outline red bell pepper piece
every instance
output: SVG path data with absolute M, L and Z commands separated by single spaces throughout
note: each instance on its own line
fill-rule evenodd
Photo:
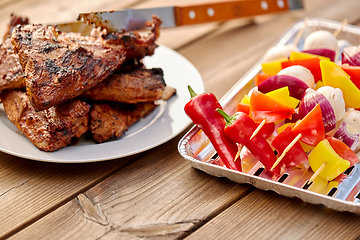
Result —
M 287 167 L 294 167 L 299 165 L 308 160 L 307 156 L 300 143 L 298 142 L 297 141 L 285 155 L 280 164 Z M 279 152 L 278 156 L 280 156 L 291 142 L 296 138 L 296 135 L 291 131 L 291 127 L 289 126 L 275 137 L 272 142 L 271 145 Z
M 275 123 L 273 122 L 268 122 L 270 123 L 265 123 L 262 127 L 259 132 L 261 134 L 266 138 L 270 137 L 274 131 L 275 129 Z M 242 103 L 238 103 L 237 110 L 237 112 L 242 112 L 246 114 L 247 115 L 249 115 L 250 109 L 250 105 Z M 256 124 L 260 125 L 260 123 L 258 123 Z
M 302 136 L 299 140 L 311 146 L 315 146 L 321 141 L 325 139 L 325 131 L 323 122 L 322 117 L 321 109 L 319 104 L 317 104 L 304 118 L 300 120 L 295 124 L 291 130 L 295 135 L 302 134 Z
M 225 125 L 225 121 L 223 117 L 215 110 L 219 108 L 222 109 L 222 108 L 216 97 L 211 93 L 196 94 L 190 86 L 188 86 L 191 97 L 191 100 L 185 105 L 184 109 L 186 113 L 190 118 L 206 135 L 209 139 L 220 158 L 224 162 L 225 166 L 231 169 L 241 171 L 241 162 L 239 159 L 235 159 L 238 149 L 237 144 L 226 136 L 224 132 Z
M 341 67 L 350 77 L 350 79 L 359 90 L 360 88 L 360 66 L 355 66 L 341 65 Z
M 326 138 L 329 142 L 331 146 L 338 155 L 342 158 L 350 162 L 350 166 L 352 166 L 359 162 L 359 158 L 357 156 L 345 143 L 338 139 L 331 136 L 326 135 Z
M 283 120 L 291 117 L 295 112 L 294 108 L 289 107 L 270 97 L 256 90 L 254 90 L 251 95 L 250 102 L 250 109 L 249 116 L 256 122 L 261 122 L 264 118 L 268 124 L 268 122 L 273 122 Z
M 227 136 L 232 140 L 247 147 L 250 152 L 263 164 L 268 171 L 273 173 L 276 176 L 280 176 L 281 170 L 279 166 L 275 167 L 271 172 L 272 165 L 276 162 L 276 157 L 270 145 L 266 140 L 260 133 L 256 135 L 250 140 L 252 134 L 258 126 L 249 116 L 241 112 L 236 113 L 234 116 L 230 116 L 220 109 L 216 110 L 224 117 L 226 121 L 226 125 L 224 131 Z
M 308 59 L 303 59 L 291 60 L 282 62 L 282 67 L 283 69 L 294 65 L 300 65 L 309 69 L 312 74 L 313 74 L 315 82 L 322 80 L 321 70 L 320 67 L 320 63 L 319 65 L 320 59 L 318 58 L 310 58 Z

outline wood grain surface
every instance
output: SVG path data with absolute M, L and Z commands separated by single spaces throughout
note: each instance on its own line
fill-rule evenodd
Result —
M 189 162 L 183 159 L 177 150 L 177 144 L 186 131 L 164 144 L 146 152 L 129 157 L 103 162 L 80 164 L 60 164 L 32 161 L 0 153 L 0 238 L 19 239 L 201 239 L 355 239 L 360 237 L 360 215 L 334 211 L 321 206 L 307 204 L 296 198 L 291 199 L 280 196 L 275 193 L 258 190 L 247 184 L 236 184 L 226 179 L 213 177 L 192 168 Z M 189 59 L 199 71 L 203 78 L 206 90 L 213 93 L 220 98 L 244 75 L 291 25 L 307 16 L 326 18 L 338 21 L 345 19 L 351 24 L 360 25 L 360 0 L 304 0 L 305 10 L 295 11 L 252 18 L 167 29 L 161 31 L 159 43 L 171 47 Z M 112 0 L 98 1 L 41 0 L 13 1 L 2 0 L 0 4 L 0 33 L 4 32 L 11 13 L 27 16 L 34 23 L 60 23 L 74 21 L 80 12 L 133 8 L 163 6 L 209 1 L 170 1 L 160 0 L 146 1 L 136 0 L 116 1 Z

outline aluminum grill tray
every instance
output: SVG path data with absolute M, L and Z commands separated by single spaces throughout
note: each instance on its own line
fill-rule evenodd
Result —
M 216 152 L 206 136 L 198 127 L 194 126 L 182 137 L 178 144 L 178 151 L 185 159 L 190 161 L 192 167 L 203 171 L 210 175 L 217 177 L 225 177 L 237 183 L 248 183 L 262 190 L 271 190 L 281 195 L 288 197 L 296 197 L 301 199 L 305 202 L 313 204 L 322 204 L 329 208 L 339 211 L 347 211 L 360 214 L 360 163 L 345 171 L 346 179 L 337 186 L 322 194 L 309 190 L 307 183 L 300 185 L 287 183 L 284 175 L 277 179 L 273 180 L 267 176 L 263 168 L 254 166 L 248 173 L 235 171 L 215 164 L 214 156 L 216 156 Z M 304 31 L 297 45 L 298 49 L 302 49 L 305 38 L 312 32 L 319 30 L 326 30 L 333 32 L 341 27 L 341 23 L 329 20 L 316 18 L 310 18 L 305 21 L 303 20 L 297 22 L 287 31 L 283 35 L 273 46 L 281 46 L 293 42 L 298 32 L 305 27 Z M 222 97 L 220 102 L 226 112 L 230 114 L 235 113 L 238 104 L 246 93 L 254 86 L 254 76 L 261 71 L 261 59 Z M 345 46 L 350 45 L 360 45 L 360 27 L 349 25 L 345 25 L 337 37 L 340 50 Z

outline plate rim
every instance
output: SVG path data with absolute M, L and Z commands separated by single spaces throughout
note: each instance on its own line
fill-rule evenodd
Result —
M 111 148 L 121 144 L 128 140 L 121 138 L 98 144 L 96 143 L 78 146 L 76 145 L 67 146 L 59 150 L 52 152 L 45 152 L 38 149 L 30 140 L 11 129 L 7 126 L 0 117 L 0 130 L 3 135 L 18 140 L 17 144 L 19 145 L 27 143 L 24 151 L 13 150 L 18 148 L 11 147 L 12 142 L 14 145 L 14 140 L 7 142 L 4 138 L 0 138 L 0 151 L 10 155 L 25 159 L 45 162 L 62 163 L 82 163 L 97 162 L 123 158 L 149 150 L 169 141 L 181 133 L 191 124 L 191 120 L 187 117 L 184 111 L 176 111 L 172 108 L 181 106 L 183 107 L 190 98 L 188 94 L 185 95 L 182 87 L 187 86 L 189 80 L 183 82 L 176 81 L 179 79 L 170 79 L 175 75 L 173 67 L 169 65 L 169 58 L 173 64 L 183 66 L 176 74 L 180 76 L 183 75 L 191 78 L 197 91 L 201 92 L 205 91 L 203 80 L 199 72 L 193 64 L 186 58 L 175 50 L 163 45 L 159 45 L 152 56 L 148 56 L 144 58 L 144 64 L 147 68 L 158 67 L 162 68 L 164 72 L 164 78 L 167 85 L 175 87 L 177 94 L 169 99 L 164 112 L 153 124 L 147 128 L 150 129 L 159 125 L 158 121 L 165 121 L 162 125 L 171 120 L 171 127 L 170 131 L 159 139 L 152 141 L 150 140 L 148 144 L 139 148 L 132 149 L 127 152 L 122 151 L 118 154 L 104 153 L 104 157 L 91 156 L 91 147 L 96 146 L 105 146 L 103 147 L 94 147 L 96 151 L 103 149 L 105 151 L 111 151 Z M 76 159 L 70 158 L 66 159 L 66 150 L 70 154 L 80 152 L 79 147 L 83 148 L 84 155 Z M 150 121 L 153 116 L 151 114 L 140 121 Z M 138 133 L 133 136 L 128 138 L 134 141 Z M 79 149 L 73 152 L 74 147 Z M 182 121 L 178 121 L 179 115 Z M 170 78 L 166 78 L 167 74 Z

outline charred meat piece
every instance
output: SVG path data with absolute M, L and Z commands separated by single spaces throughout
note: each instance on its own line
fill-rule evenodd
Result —
M 10 19 L 10 21 L 7 27 L 7 29 L 4 35 L 4 41 L 9 38 L 10 38 L 11 34 L 12 31 L 15 26 L 20 25 L 28 25 L 29 23 L 29 22 L 28 18 L 24 17 L 17 16 L 13 14 L 11 14 Z
M 9 38 L 4 41 L 4 42 L 0 47 L 0 91 L 5 89 L 9 89 L 24 88 L 25 86 L 25 78 L 24 73 L 20 64 L 18 55 L 14 53 L 12 46 L 11 39 Z
M 31 103 L 37 112 L 59 104 L 77 96 L 101 82 L 123 63 L 125 59 L 125 54 L 121 47 L 113 48 L 89 36 L 85 37 L 75 33 L 58 33 L 55 26 L 47 26 L 39 24 L 22 26 L 19 25 L 14 28 L 11 38 L 14 50 L 19 56 L 21 66 L 25 72 L 26 80 L 26 89 Z
M 154 102 L 146 102 L 142 103 L 132 104 L 127 105 L 114 103 L 93 103 L 90 112 L 90 120 L 89 129 L 91 133 L 93 139 L 98 143 L 104 142 L 108 140 L 120 138 L 128 129 L 129 127 L 142 118 L 145 117 L 154 110 L 156 106 Z
M 139 68 L 126 73 L 118 73 L 111 75 L 101 83 L 95 87 L 85 92 L 82 96 L 91 100 L 106 101 L 129 103 L 145 102 L 154 101 L 160 99 L 166 85 L 163 77 L 163 73 L 162 69 L 158 68 L 149 69 Z
M 152 112 L 157 106 L 154 102 L 144 102 L 133 104 L 124 104 L 111 102 L 107 103 L 93 103 L 90 112 L 90 120 L 89 129 L 91 133 L 92 137 L 97 143 L 101 143 L 112 139 L 116 139 L 121 137 L 128 129 L 132 125 Z M 161 100 L 165 101 L 169 99 L 176 94 L 176 90 L 172 87 L 166 86 L 165 90 L 162 95 Z
M 52 107 L 46 110 L 37 112 L 30 103 L 26 93 L 16 90 L 5 90 L 2 94 L 3 105 L 9 119 L 38 149 L 49 152 L 58 150 L 72 143 L 73 138 L 78 138 L 85 133 L 88 129 L 89 115 L 90 105 L 80 100 L 72 100 L 56 107 Z
M 121 65 L 120 66 L 114 73 L 124 73 L 129 72 L 135 69 L 145 68 L 144 64 L 143 64 L 142 60 L 129 59 L 125 59 L 127 60 Z
M 10 37 L 12 29 L 17 25 L 25 25 L 29 23 L 28 19 L 16 16 L 12 14 L 7 30 L 4 36 L 4 41 L 0 47 L 0 91 L 6 89 L 10 89 L 25 88 L 25 77 L 21 66 L 19 62 L 19 58 L 17 54 L 16 55 L 13 49 Z
M 126 59 L 134 59 L 139 60 L 147 56 L 153 55 L 154 51 L 158 46 L 155 42 L 159 36 L 160 32 L 160 28 L 161 22 L 160 18 L 154 16 L 152 22 L 147 22 L 147 26 L 151 28 L 151 33 L 147 36 L 143 36 L 137 32 L 122 32 L 124 33 L 116 32 L 111 32 L 107 33 L 98 29 L 94 30 L 91 35 L 96 38 L 111 46 L 116 47 L 120 47 L 124 49 L 126 53 Z

